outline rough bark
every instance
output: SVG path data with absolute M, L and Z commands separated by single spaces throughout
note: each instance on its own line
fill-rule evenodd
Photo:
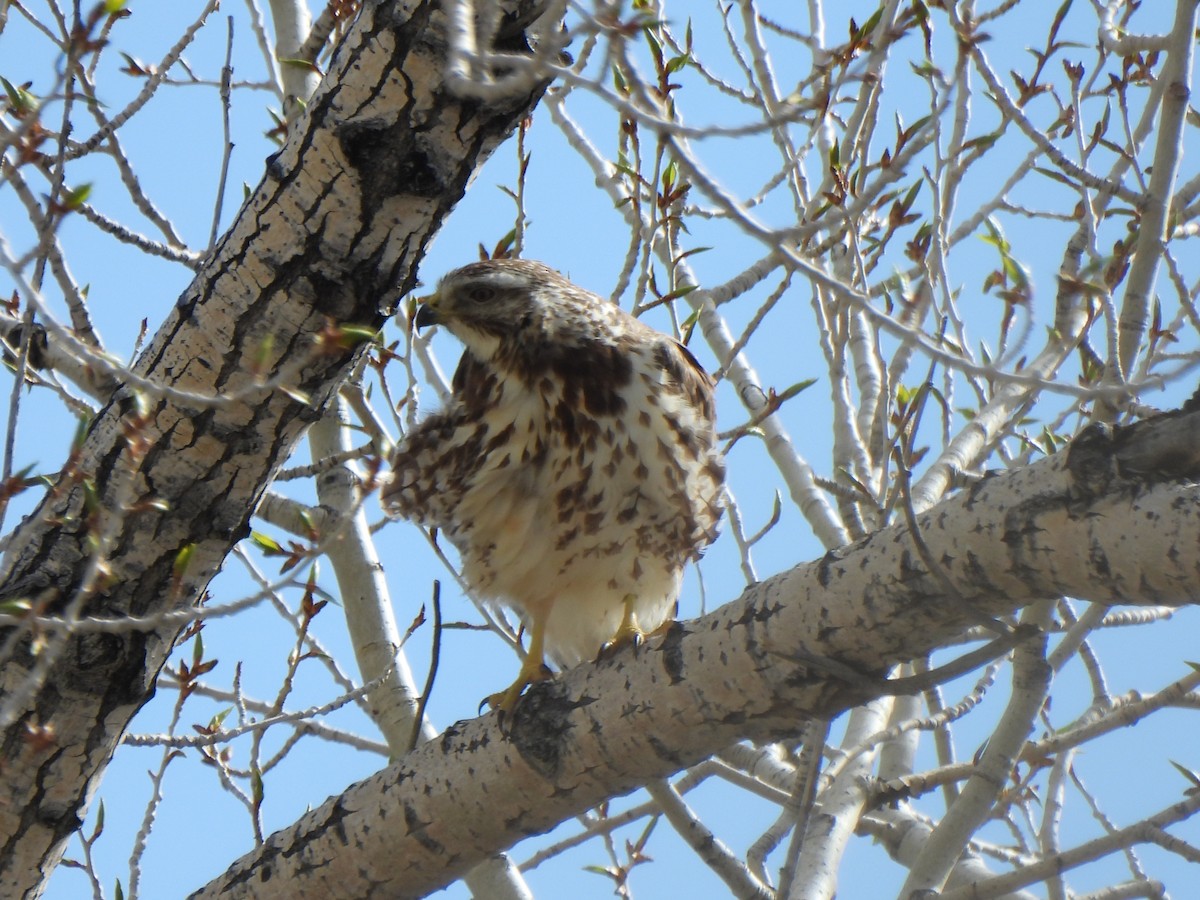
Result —
M 752 587 L 740 598 L 703 618 L 677 624 L 664 638 L 533 687 L 517 708 L 506 734 L 494 714 L 459 724 L 387 769 L 353 786 L 273 837 L 192 897 L 420 896 L 448 883 L 474 863 L 613 797 L 697 762 L 741 739 L 773 740 L 796 735 L 809 717 L 828 718 L 889 689 L 880 677 L 890 665 L 945 646 L 981 617 L 1004 616 L 1038 598 L 1062 594 L 1102 603 L 1181 604 L 1200 596 L 1200 412 L 1188 409 L 1123 429 L 1091 428 L 1068 450 L 1024 469 L 985 478 L 918 517 L 919 542 L 903 522 Z
M 0 585 L 0 598 L 29 598 L 47 612 L 115 617 L 145 616 L 195 602 L 234 543 L 247 534 L 249 517 L 272 475 L 351 367 L 358 350 L 315 341 L 327 324 L 380 327 L 396 299 L 415 284 L 417 264 L 439 223 L 459 199 L 476 169 L 528 112 L 542 90 L 484 104 L 454 96 L 443 88 L 444 17 L 435 1 L 366 3 L 359 20 L 338 50 L 323 83 L 237 219 L 136 363 L 135 375 L 156 386 L 224 400 L 218 404 L 194 403 L 155 388 L 121 387 L 99 414 L 60 483 L 13 535 Z M 51 636 L 47 648 L 33 656 L 28 633 L 11 629 L 0 636 L 10 650 L 0 674 L 0 698 L 9 706 L 1 737 L 5 783 L 0 798 L 0 897 L 39 895 L 129 720 L 147 698 L 175 637 L 176 625 L 137 631 Z M 525 23 L 538 3 L 514 0 L 505 6 Z M 523 37 L 508 34 L 504 49 L 515 50 Z M 268 381 L 277 375 L 289 394 Z

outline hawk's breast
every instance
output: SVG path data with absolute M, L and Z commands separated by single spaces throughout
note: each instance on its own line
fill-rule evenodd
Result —
M 547 650 L 563 664 L 592 656 L 616 631 L 629 600 L 643 629 L 653 630 L 670 616 L 679 593 L 683 567 L 713 539 L 719 515 L 723 469 L 715 444 L 711 381 L 685 348 L 597 299 L 576 322 L 575 340 L 535 340 L 521 331 L 502 343 L 486 364 L 468 350 L 455 374 L 453 400 L 445 411 L 425 420 L 409 434 L 394 460 L 394 480 L 384 499 L 392 512 L 441 529 L 461 553 L 464 578 L 477 598 L 511 607 L 525 620 L 544 620 Z
M 632 597 L 641 625 L 652 630 L 670 615 L 679 590 L 682 567 L 711 540 L 719 514 L 720 466 L 712 446 L 711 408 L 694 408 L 680 382 L 680 373 L 663 367 L 660 350 L 625 352 L 625 372 L 611 363 L 612 352 L 590 361 L 584 353 L 552 367 L 532 381 L 502 378 L 479 417 L 481 454 L 461 460 L 472 470 L 452 479 L 463 486 L 454 509 L 441 526 L 462 554 L 465 577 L 480 597 L 509 605 L 525 617 L 538 613 L 548 616 L 547 643 L 552 654 L 567 662 L 593 655 L 618 627 L 626 598 Z

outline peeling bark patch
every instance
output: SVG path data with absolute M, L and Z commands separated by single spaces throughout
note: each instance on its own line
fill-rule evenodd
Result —
M 967 550 L 962 568 L 963 580 L 967 583 L 981 590 L 987 588 L 990 584 L 989 572 L 984 563 L 977 554 L 970 550 Z
M 423 848 L 436 856 L 443 856 L 446 852 L 446 848 L 427 833 L 427 828 L 431 823 L 420 819 L 417 813 L 410 804 L 405 804 L 403 808 L 408 835 L 415 839 Z
M 402 195 L 434 199 L 441 199 L 447 193 L 447 182 L 421 138 L 413 133 L 411 123 L 401 118 L 393 122 L 372 121 L 347 123 L 337 130 L 337 136 L 347 161 L 356 172 L 362 184 L 361 191 L 365 194 L 384 197 Z
M 79 668 L 87 674 L 83 677 L 93 676 L 98 668 L 122 660 L 124 644 L 116 635 L 85 634 L 76 639 L 75 648 L 75 657 Z
M 832 578 L 831 570 L 833 563 L 837 561 L 838 557 L 834 550 L 829 550 L 821 559 L 817 568 L 817 580 L 819 585 L 823 588 L 828 588 Z
M 1128 425 L 1093 425 L 1084 430 L 1072 443 L 1068 451 L 1067 467 L 1074 480 L 1073 489 L 1087 498 L 1108 493 L 1110 485 L 1118 477 L 1141 487 L 1167 482 L 1195 481 L 1200 474 L 1200 453 L 1197 449 L 1200 425 L 1192 414 L 1196 409 L 1185 404 L 1182 410 L 1174 410 L 1158 414 Z
M 442 752 L 447 755 L 472 754 L 491 744 L 489 735 L 486 731 L 480 736 L 477 731 L 465 744 L 458 741 L 464 731 L 457 724 L 447 727 L 438 740 Z
M 838 634 L 842 629 L 838 626 L 825 626 L 818 630 L 817 635 L 818 643 L 823 645 L 832 644 Z
M 1083 430 L 1071 443 L 1066 456 L 1066 467 L 1073 477 L 1073 489 L 1086 500 L 1104 494 L 1115 475 L 1113 435 L 1112 428 L 1105 423 L 1094 423 Z
M 569 717 L 581 704 L 570 699 L 560 681 L 547 681 L 532 686 L 519 702 L 514 711 L 510 739 L 525 762 L 547 780 L 554 780 L 560 772 L 574 725 Z
M 965 493 L 966 499 L 963 507 L 969 511 L 973 510 L 977 502 L 987 503 L 987 498 L 985 492 L 990 482 L 998 473 L 993 470 L 987 470 L 980 479 L 970 484 Z
M 311 305 L 324 315 L 337 322 L 349 321 L 358 307 L 356 292 L 343 281 L 328 277 L 312 266 L 306 273 L 311 293 Z
M 440 747 L 443 753 L 450 754 L 453 750 L 453 743 L 460 733 L 456 723 L 445 729 L 439 739 Z
M 769 621 L 781 608 L 778 602 L 768 607 L 765 603 L 761 606 L 756 603 L 748 604 L 739 616 L 728 621 L 726 628 L 747 627 L 754 623 Z
M 1089 561 L 1099 576 L 1106 580 L 1113 579 L 1114 575 L 1109 564 L 1107 556 L 1104 551 L 1103 545 L 1099 541 L 1093 540 L 1089 549 Z
M 265 174 L 266 178 L 273 180 L 277 182 L 282 182 L 288 174 L 284 168 L 280 158 L 280 152 L 278 151 L 268 156 L 266 160 Z
M 804 665 L 799 665 L 785 679 L 785 683 L 793 690 L 805 689 L 827 678 L 826 674 Z
M 671 685 L 677 685 L 685 680 L 684 672 L 685 664 L 682 649 L 682 641 L 689 631 L 680 623 L 677 621 L 670 623 L 661 647 L 662 663 Z
M 925 566 L 906 549 L 901 554 L 898 566 L 897 580 L 902 584 L 921 582 L 928 574 Z
M 270 839 L 262 847 L 260 857 L 253 866 L 242 868 L 236 867 L 228 873 L 229 877 L 224 886 L 226 892 L 236 895 L 238 886 L 268 883 L 278 873 L 288 870 L 291 877 L 323 868 L 323 863 L 310 861 L 303 852 L 309 841 L 327 833 L 336 834 L 343 847 L 352 846 L 347 838 L 345 823 L 348 813 L 341 803 L 333 803 L 324 819 L 314 821 L 298 835 L 296 842 L 283 845 Z
M 674 770 L 682 769 L 688 765 L 689 761 L 683 758 L 670 747 L 659 740 L 653 735 L 648 735 L 647 738 L 649 744 L 658 757 L 669 762 Z

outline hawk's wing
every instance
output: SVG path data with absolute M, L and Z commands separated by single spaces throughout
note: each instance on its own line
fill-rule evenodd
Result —
M 688 557 L 697 558 L 704 547 L 714 539 L 721 512 L 721 490 L 724 479 L 724 463 L 715 444 L 714 428 L 715 408 L 714 381 L 687 348 L 678 342 L 661 335 L 653 347 L 653 361 L 657 370 L 660 395 L 655 405 L 658 410 L 657 421 L 667 430 L 657 435 L 661 450 L 654 461 L 657 465 L 671 470 L 671 474 L 649 479 L 643 485 L 643 491 L 656 484 L 661 488 L 660 503 L 677 507 L 681 543 L 689 547 Z M 655 464 L 651 464 L 650 473 L 655 474 Z
M 686 421 L 681 423 L 699 439 L 702 435 L 705 442 L 711 441 L 710 431 L 715 420 L 714 381 L 688 349 L 680 343 L 661 335 L 653 350 L 654 361 L 661 374 L 663 390 L 670 395 L 674 395 L 683 401 L 678 410 Z
M 664 341 L 660 349 L 659 361 L 665 371 L 687 400 L 710 424 L 715 418 L 714 393 L 715 382 L 687 347 L 677 341 L 668 339 Z
M 482 413 L 491 402 L 497 387 L 496 375 L 469 353 L 464 353 L 453 378 L 453 393 L 445 410 L 426 417 L 410 430 L 392 456 L 392 479 L 381 491 L 381 503 L 390 515 L 409 519 L 428 527 L 445 527 L 451 523 L 454 511 L 467 479 L 478 465 L 488 431 Z

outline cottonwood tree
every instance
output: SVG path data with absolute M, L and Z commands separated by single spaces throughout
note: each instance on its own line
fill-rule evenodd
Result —
M 1184 243 L 1196 233 L 1200 177 L 1186 167 L 1197 4 L 1063 3 L 713 5 L 333 1 L 313 10 L 287 0 L 216 16 L 217 5 L 7 3 L 0 7 L 6 97 L 0 130 L 8 395 L 3 484 L 1 893 L 31 897 L 74 876 L 74 895 L 197 890 L 197 896 L 420 896 L 463 877 L 477 897 L 523 897 L 549 868 L 555 895 L 591 890 L 629 896 L 662 873 L 676 889 L 759 897 L 897 897 L 1136 897 L 1185 890 L 1200 852 L 1179 828 L 1200 806 L 1200 778 L 1169 728 L 1197 706 L 1200 678 L 1182 641 L 1200 585 L 1200 412 L 1193 400 L 1200 274 Z M 493 713 L 439 729 L 429 715 L 449 684 L 483 697 L 510 674 L 437 665 L 461 647 L 520 645 L 519 623 L 460 602 L 454 555 L 411 525 L 379 525 L 375 493 L 390 445 L 445 394 L 454 348 L 409 329 L 418 266 L 442 226 L 472 236 L 447 259 L 514 254 L 542 257 L 682 339 L 718 377 L 729 477 L 725 531 L 685 593 L 680 622 L 656 638 L 533 687 L 503 726 Z M 481 166 L 504 141 L 506 215 L 461 224 L 479 189 L 452 212 Z M 148 801 L 123 848 L 102 810 L 132 788 L 100 777 L 136 757 Z M 140 16 L 167 16 L 175 28 L 148 63 L 131 50 Z M 195 147 L 181 136 L 200 93 L 211 99 L 220 139 Z M 203 862 L 211 884 L 172 878 L 222 832 L 240 849 Z M 266 130 L 280 146 L 252 165 L 240 150 Z M 252 170 L 240 209 L 231 210 L 237 166 Z M 416 676 L 407 658 L 433 641 L 433 664 Z M 187 841 L 170 839 L 171 816 L 194 824 Z M 1166 722 L 1149 749 L 1127 735 Z M 154 279 L 112 278 L 149 260 Z

